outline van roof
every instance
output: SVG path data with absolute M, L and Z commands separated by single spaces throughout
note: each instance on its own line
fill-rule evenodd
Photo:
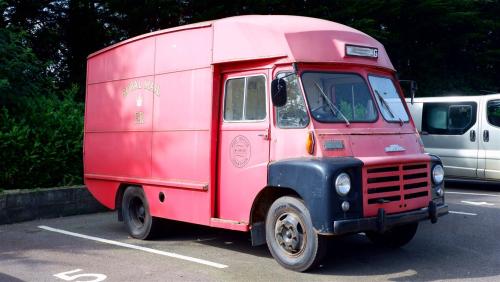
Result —
M 226 18 L 176 27 L 145 34 L 123 41 L 88 55 L 89 59 L 100 54 L 123 45 L 145 38 L 166 33 L 179 32 L 185 30 L 209 27 L 213 27 L 213 53 L 212 64 L 227 62 L 281 57 L 286 58 L 291 62 L 338 62 L 369 65 L 395 70 L 382 44 L 368 35 L 350 27 L 337 23 L 321 19 L 297 16 L 275 15 L 246 15 Z M 378 59 L 345 56 L 345 44 L 373 47 L 378 48 Z
M 477 101 L 482 98 L 484 97 L 497 99 L 500 98 L 500 93 L 496 93 L 498 94 L 477 95 L 461 96 L 450 96 L 428 97 L 418 97 L 414 98 L 414 102 L 418 103 L 423 102 L 456 102 L 473 101 Z M 411 98 L 408 98 L 404 99 L 408 102 L 410 102 Z

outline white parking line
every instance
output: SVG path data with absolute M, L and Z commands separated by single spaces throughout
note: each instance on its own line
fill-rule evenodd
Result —
M 72 232 L 41 225 L 43 226 L 38 226 L 38 227 L 45 230 L 58 233 L 76 237 L 95 241 L 108 244 L 119 246 L 151 253 L 179 259 L 192 262 L 209 266 L 221 269 L 229 267 L 226 265 L 217 263 L 201 259 L 191 257 L 169 252 L 162 251 L 150 248 L 138 246 L 130 244 L 120 242 L 86 235 Z
M 448 191 L 444 192 L 447 194 L 451 194 L 468 195 L 484 196 L 499 197 L 500 197 L 500 195 L 490 194 L 482 193 L 478 193 L 462 192 Z
M 477 216 L 477 214 L 475 213 L 462 212 L 458 211 L 449 211 L 450 214 L 455 214 L 466 215 Z
M 476 206 L 494 206 L 494 204 L 493 203 L 483 202 L 485 201 L 481 202 L 467 201 L 461 201 L 461 203 L 463 203 Z

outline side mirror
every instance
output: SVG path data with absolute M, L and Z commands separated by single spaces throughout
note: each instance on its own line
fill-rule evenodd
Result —
M 286 82 L 284 79 L 280 78 L 278 79 L 274 79 L 271 83 L 271 96 L 273 105 L 277 107 L 281 107 L 285 105 L 287 101 L 287 97 Z
M 412 80 L 399 80 L 400 84 L 404 83 L 408 83 L 408 84 L 404 84 L 406 85 L 410 84 L 409 85 L 409 89 L 405 87 L 402 88 L 405 90 L 405 92 L 409 90 L 410 93 L 411 103 L 413 106 L 414 97 L 415 99 L 416 91 L 418 90 L 418 86 L 416 81 Z
M 413 105 L 414 100 L 417 89 L 418 91 L 418 86 L 416 81 L 412 80 L 410 83 L 411 100 L 411 104 Z

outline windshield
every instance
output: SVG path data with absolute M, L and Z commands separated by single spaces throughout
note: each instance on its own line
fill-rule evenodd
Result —
M 405 122 L 409 121 L 408 115 L 403 104 L 401 99 L 397 92 L 392 80 L 386 77 L 373 76 L 369 76 L 369 81 L 371 86 L 373 90 L 378 104 L 384 119 L 388 121 Z
M 305 72 L 302 76 L 302 80 L 311 114 L 313 118 L 321 122 L 341 122 L 349 124 L 349 122 L 372 122 L 376 120 L 377 116 L 372 98 L 365 82 L 361 76 L 354 74 L 328 73 L 324 72 Z

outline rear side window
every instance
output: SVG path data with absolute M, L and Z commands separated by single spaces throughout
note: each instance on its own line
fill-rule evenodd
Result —
M 430 134 L 445 135 L 461 135 L 468 131 L 476 122 L 476 113 L 477 105 L 473 102 L 465 102 L 461 103 L 424 103 L 422 118 L 422 131 Z
M 266 117 L 266 97 L 265 76 L 252 76 L 250 77 L 245 77 L 241 78 L 229 79 L 226 82 L 224 110 L 224 120 L 229 121 L 255 121 L 264 120 Z
M 487 102 L 487 118 L 489 123 L 494 126 L 499 127 L 500 127 L 500 100 L 492 100 Z

